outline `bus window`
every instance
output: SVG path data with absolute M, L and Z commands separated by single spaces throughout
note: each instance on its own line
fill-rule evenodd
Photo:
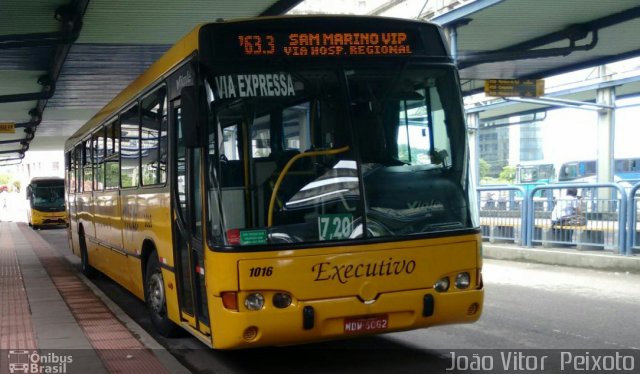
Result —
M 82 192 L 82 151 L 83 147 L 81 144 L 75 147 L 73 158 L 74 156 L 74 185 L 77 192 Z
M 283 118 L 282 125 L 284 136 L 284 149 L 294 149 L 302 152 L 310 148 L 311 144 L 309 122 L 309 103 L 305 102 L 297 105 L 285 108 L 282 115 Z
M 100 128 L 97 132 L 93 134 L 92 138 L 93 142 L 93 153 L 94 161 L 93 159 L 94 169 L 94 190 L 104 190 L 105 166 L 105 128 Z
M 166 180 L 167 129 L 166 87 L 162 86 L 144 99 L 141 101 L 141 152 L 142 184 L 145 185 L 163 184 Z
M 119 187 L 120 168 L 119 165 L 120 141 L 120 127 L 118 121 L 110 123 L 106 128 L 105 165 L 105 189 L 115 189 Z
M 305 71 L 278 75 L 283 80 L 291 79 L 292 97 L 248 97 L 231 100 L 214 100 L 215 112 L 221 124 L 223 137 L 221 152 L 227 155 L 222 163 L 222 204 L 225 218 L 244 213 L 236 208 L 242 199 L 249 208 L 245 211 L 258 216 L 226 223 L 226 230 L 268 227 L 274 233 L 273 240 L 316 241 L 358 238 L 363 222 L 365 205 L 372 220 L 370 227 L 385 228 L 364 235 L 382 236 L 424 232 L 436 223 L 438 228 L 462 228 L 470 225 L 465 194 L 456 186 L 462 178 L 464 151 L 458 148 L 452 155 L 452 141 L 463 142 L 464 132 L 451 132 L 448 123 L 463 120 L 450 114 L 455 103 L 442 99 L 453 95 L 446 71 L 414 69 L 406 69 L 398 80 L 398 73 L 375 70 L 347 70 L 351 106 L 341 106 L 339 101 L 345 99 L 338 76 L 329 72 Z M 278 164 L 273 177 L 261 188 L 262 179 L 255 175 L 244 176 L 268 193 L 265 199 L 262 193 L 238 194 L 226 202 L 224 189 L 231 186 L 225 172 L 225 164 L 232 164 L 234 155 L 243 153 L 238 124 L 224 125 L 224 119 L 256 118 L 255 107 L 267 113 L 282 113 L 283 149 L 271 154 Z M 341 229 L 330 235 L 317 229 L 325 217 L 339 217 L 344 221 Z M 361 204 L 361 185 L 367 193 L 367 204 Z M 310 108 L 313 101 L 318 103 L 317 115 L 312 114 Z M 209 83 L 215 87 L 223 78 L 213 78 Z M 239 178 L 237 186 L 245 184 Z M 416 217 L 413 223 L 408 214 Z M 425 191 L 433 192 L 425 198 Z M 361 180 L 359 167 L 365 179 Z M 309 119 L 314 117 L 314 127 Z
M 265 158 L 271 156 L 271 145 L 270 126 L 271 122 L 270 115 L 263 115 L 254 120 L 251 127 L 251 136 L 252 158 Z
M 122 187 L 137 187 L 140 165 L 139 147 L 140 143 L 140 130 L 138 114 L 138 106 L 136 105 L 124 112 L 120 117 L 120 144 L 121 148 L 120 173 L 121 183 Z
M 240 160 L 240 153 L 238 150 L 238 125 L 234 124 L 223 128 L 223 141 L 221 149 L 221 155 L 223 155 L 224 159 L 231 161 L 234 160 Z
M 91 139 L 84 142 L 83 157 L 82 156 L 83 168 L 83 191 L 88 192 L 92 191 L 93 183 L 93 173 L 92 156 Z
M 76 193 L 75 163 L 75 159 L 73 149 L 67 153 L 67 184 L 69 193 Z

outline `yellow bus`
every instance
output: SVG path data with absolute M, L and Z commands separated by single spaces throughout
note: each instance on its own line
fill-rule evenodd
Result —
M 28 225 L 34 229 L 67 225 L 67 214 L 65 210 L 65 182 L 64 178 L 56 177 L 34 177 L 30 182 L 26 189 L 26 196 L 29 203 L 27 213 Z
M 468 173 L 468 148 L 457 72 L 439 27 L 428 23 L 386 18 L 309 16 L 264 18 L 199 25 L 66 141 L 70 246 L 81 259 L 84 273 L 102 272 L 145 301 L 157 331 L 169 337 L 182 327 L 211 347 L 222 349 L 293 344 L 476 321 L 482 310 L 481 244 L 474 184 Z

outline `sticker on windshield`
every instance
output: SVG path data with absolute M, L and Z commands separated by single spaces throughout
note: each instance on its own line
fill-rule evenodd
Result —
M 263 229 L 256 230 L 240 230 L 240 245 L 252 245 L 267 244 L 267 231 Z
M 345 239 L 349 237 L 353 230 L 353 219 L 351 214 L 329 214 L 325 215 L 320 215 L 318 218 L 319 240 L 328 240 Z
M 278 97 L 295 96 L 295 90 L 292 75 L 284 73 L 266 73 L 264 74 L 238 74 L 218 76 L 214 78 L 217 89 L 217 98 L 222 99 L 252 97 Z

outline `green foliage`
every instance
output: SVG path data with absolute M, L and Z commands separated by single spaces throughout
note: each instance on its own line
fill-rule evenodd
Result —
M 487 177 L 490 170 L 490 165 L 488 162 L 483 159 L 479 159 L 479 168 L 480 180 L 482 180 L 486 178 Z
M 504 180 L 511 184 L 515 181 L 516 169 L 516 168 L 517 167 L 508 165 L 504 167 L 499 175 L 499 179 Z

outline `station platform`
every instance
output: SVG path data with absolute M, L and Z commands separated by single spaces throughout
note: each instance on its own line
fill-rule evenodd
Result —
M 0 222 L 0 373 L 32 373 L 39 372 L 74 373 L 186 373 L 190 372 L 167 351 L 108 299 L 80 273 L 78 267 L 23 222 Z

